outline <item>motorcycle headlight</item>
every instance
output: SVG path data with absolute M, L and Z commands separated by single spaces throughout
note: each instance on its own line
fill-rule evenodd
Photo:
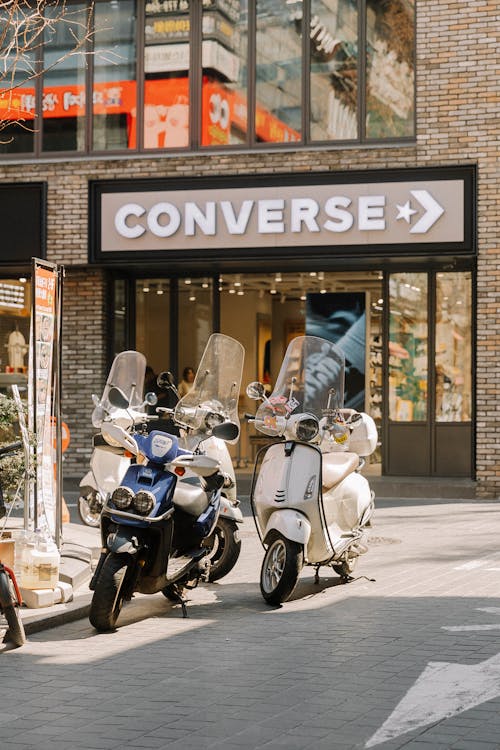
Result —
M 133 500 L 133 505 L 136 511 L 141 515 L 147 515 L 151 512 L 155 505 L 156 501 L 154 494 L 152 492 L 144 490 L 140 490 L 135 496 Z
M 220 414 L 215 412 L 208 412 L 205 417 L 205 424 L 207 428 L 212 429 L 216 426 L 223 423 L 225 421 L 224 417 Z
M 125 510 L 130 507 L 131 503 L 134 498 L 134 493 L 130 488 L 123 486 L 119 486 L 113 493 L 111 499 L 115 507 L 119 510 Z
M 295 432 L 297 439 L 303 442 L 309 442 L 315 438 L 319 431 L 319 425 L 317 419 L 312 416 L 307 416 L 297 421 L 295 425 Z

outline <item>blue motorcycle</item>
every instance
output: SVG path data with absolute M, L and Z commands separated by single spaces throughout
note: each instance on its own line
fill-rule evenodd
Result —
M 227 478 L 216 459 L 206 455 L 197 446 L 193 452 L 180 448 L 177 437 L 155 429 L 148 434 L 130 433 L 114 423 L 102 423 L 102 435 L 108 444 L 123 447 L 135 457 L 121 483 L 106 501 L 101 514 L 102 553 L 89 587 L 94 591 L 89 614 L 90 623 L 99 631 L 109 631 L 114 629 L 124 602 L 131 599 L 134 593 L 153 594 L 161 591 L 167 598 L 182 605 L 184 616 L 186 612 L 183 589 L 195 587 L 199 581 L 208 579 L 210 563 L 210 548 L 205 544 L 216 525 L 220 508 L 221 490 Z M 212 436 L 228 442 L 238 440 L 239 423 L 233 419 L 241 381 L 241 365 L 234 371 L 234 355 L 229 361 L 222 355 L 231 351 L 230 343 L 241 345 L 225 336 L 214 334 L 209 340 L 203 359 L 212 365 L 203 369 L 196 394 L 180 402 L 177 420 L 196 424 L 200 443 Z M 118 408 L 128 408 L 127 396 L 118 388 L 111 387 L 108 398 Z M 229 385 L 221 375 L 220 366 L 227 362 L 226 375 L 236 375 Z

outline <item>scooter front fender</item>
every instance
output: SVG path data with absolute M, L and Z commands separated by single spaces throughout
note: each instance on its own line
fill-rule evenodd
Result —
M 220 507 L 220 511 L 219 515 L 229 520 L 233 520 L 237 523 L 243 523 L 243 516 L 242 512 L 239 507 L 233 504 L 227 497 L 221 496 Z
M 129 531 L 120 528 L 118 531 L 110 533 L 107 538 L 107 547 L 110 552 L 120 554 L 129 553 L 127 554 L 135 555 L 137 551 L 136 539 L 132 536 Z
M 85 487 L 89 487 L 95 490 L 99 490 L 98 489 L 94 475 L 92 471 L 89 471 L 81 480 L 79 484 L 79 488 Z
M 269 519 L 264 532 L 262 541 L 265 546 L 273 532 L 277 532 L 291 541 L 294 541 L 306 547 L 309 541 L 311 533 L 311 525 L 307 518 L 301 513 L 295 510 L 289 509 L 283 509 L 273 513 Z

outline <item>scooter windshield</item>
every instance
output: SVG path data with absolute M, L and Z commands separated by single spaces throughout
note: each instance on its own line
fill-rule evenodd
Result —
M 217 333 L 211 335 L 208 341 L 195 376 L 192 390 L 177 403 L 174 415 L 175 421 L 187 427 L 192 435 L 209 435 L 215 425 L 231 422 L 239 426 L 238 406 L 244 358 L 244 348 L 239 342 L 228 336 Z M 225 441 L 234 444 L 239 437 Z
M 311 336 L 302 336 L 292 340 L 288 346 L 273 390 L 268 400 L 260 404 L 255 418 L 268 426 L 270 435 L 276 416 L 288 417 L 293 413 L 306 412 L 315 415 L 319 421 L 328 405 L 330 393 L 332 397 L 331 407 L 342 408 L 344 401 L 344 382 L 345 360 L 342 351 L 333 343 L 319 337 Z
M 129 401 L 131 409 L 136 409 L 142 406 L 143 402 L 143 395 L 146 364 L 146 359 L 144 355 L 136 351 L 125 351 L 116 355 L 111 367 L 103 392 L 99 408 L 103 409 L 108 413 L 116 412 L 116 407 L 112 406 L 108 398 L 109 391 L 111 387 L 117 387 L 121 389 Z

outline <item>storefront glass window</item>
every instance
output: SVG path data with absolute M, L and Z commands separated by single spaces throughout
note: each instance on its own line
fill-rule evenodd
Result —
M 35 66 L 33 50 L 13 50 L 8 54 L 7 49 L 12 40 L 8 36 L 8 30 L 6 24 L 6 12 L 0 12 L 0 24 L 2 28 L 2 36 L 1 49 L 2 67 L 0 71 L 0 106 L 1 110 L 0 129 L 0 153 L 15 153 L 32 152 L 34 145 L 34 119 L 36 110 L 35 101 L 36 97 L 34 84 L 30 79 Z
M 436 421 L 445 422 L 462 422 L 471 420 L 471 273 L 438 273 L 436 280 L 436 342 L 435 361 L 436 383 Z
M 389 313 L 390 317 L 389 352 L 389 419 L 400 422 L 412 422 L 425 421 L 427 417 L 428 370 L 427 274 L 422 273 L 391 274 L 389 281 Z
M 180 0 L 174 3 L 152 1 L 146 2 L 144 66 L 145 71 L 143 124 L 144 128 L 144 145 L 145 149 L 168 148 L 187 148 L 189 144 L 189 78 L 190 56 L 190 0 Z
M 170 361 L 170 292 L 169 281 L 162 279 L 141 279 L 136 281 L 136 293 L 135 298 L 136 312 L 135 349 L 146 356 L 148 369 L 146 373 L 146 390 L 155 390 L 154 385 L 157 376 L 160 372 L 172 369 Z
M 245 142 L 247 131 L 247 46 L 248 24 L 248 0 L 234 0 L 222 3 L 215 0 L 207 0 L 203 4 L 202 31 L 203 29 L 202 64 L 203 68 L 201 140 L 202 146 L 216 146 Z
M 25 279 L 21 281 L 16 279 L 1 279 L 0 284 L 0 340 L 2 344 L 0 355 L 0 393 L 7 393 L 11 395 L 10 385 L 17 384 L 23 392 L 27 382 L 28 354 L 30 331 L 31 284 Z
M 353 0 L 311 0 L 310 59 L 310 99 L 311 105 L 310 134 L 313 141 L 357 139 L 358 133 L 358 22 L 357 3 Z
M 380 2 L 376 0 L 368 0 L 366 21 L 367 33 L 366 133 L 367 137 L 376 139 L 410 137 L 414 135 L 414 75 L 415 13 L 413 0 L 392 0 L 388 2 Z
M 43 99 L 42 104 L 43 122 L 42 151 L 81 151 L 85 149 L 85 136 L 86 92 L 85 87 L 87 63 L 85 53 L 88 34 L 88 6 L 85 2 L 68 5 L 64 19 L 46 27 L 44 35 L 44 67 L 46 72 L 43 78 Z M 59 5 L 52 7 L 48 5 L 46 9 L 47 15 L 59 13 Z
M 106 2 L 98 2 L 95 7 L 95 32 L 93 37 L 94 49 L 93 63 L 94 69 L 93 102 L 93 150 L 126 149 L 136 147 L 136 114 L 137 110 L 136 93 L 135 0 L 122 0 L 118 2 L 110 0 Z
M 302 62 L 302 2 L 281 3 L 274 0 L 257 0 L 256 41 L 256 95 L 255 136 L 257 141 L 280 143 L 297 141 L 301 140 L 301 102 L 303 67 Z
M 126 319 L 127 315 L 126 304 L 126 282 L 120 279 L 115 281 L 114 286 L 114 313 L 113 322 L 114 326 L 113 357 L 118 353 L 127 349 L 127 330 Z
M 205 347 L 212 330 L 212 283 L 210 278 L 200 279 L 183 278 L 178 280 L 178 289 L 179 341 L 178 348 L 179 382 L 186 367 L 196 371 Z

